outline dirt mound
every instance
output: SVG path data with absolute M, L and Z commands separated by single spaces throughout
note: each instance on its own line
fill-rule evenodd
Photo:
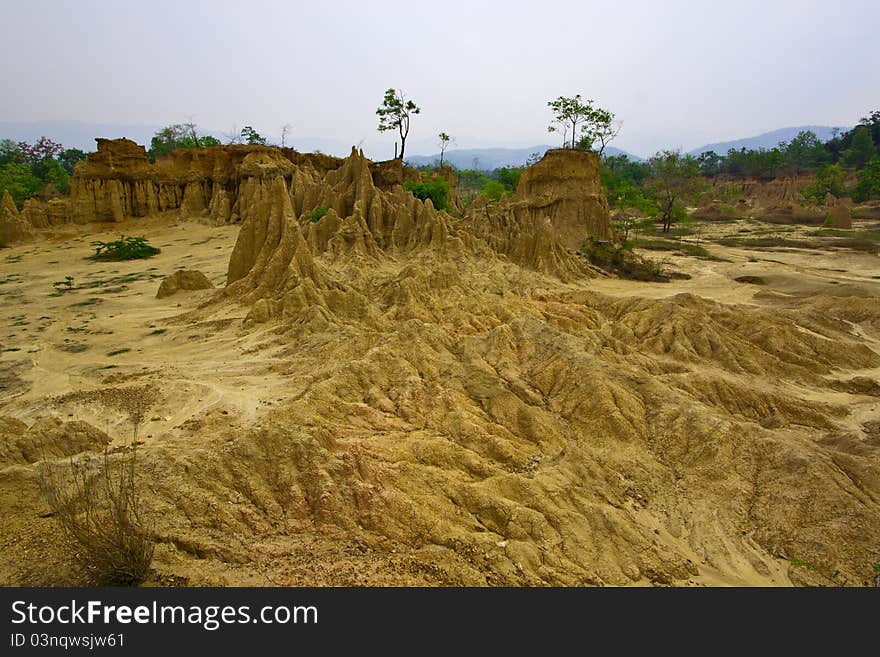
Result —
M 174 294 L 182 290 L 193 290 L 212 289 L 214 286 L 203 272 L 195 270 L 178 270 L 173 274 L 164 278 L 157 292 L 156 297 L 161 299 Z
M 0 466 L 34 463 L 46 459 L 56 459 L 74 455 L 82 452 L 101 450 L 110 442 L 110 438 L 102 431 L 83 421 L 64 422 L 57 418 L 41 419 L 29 427 L 25 424 L 12 418 L 0 417 Z

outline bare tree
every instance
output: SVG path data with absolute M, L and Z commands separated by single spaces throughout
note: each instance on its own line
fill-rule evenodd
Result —
M 241 132 L 238 128 L 236 123 L 234 123 L 230 131 L 222 133 L 224 138 L 227 145 L 231 145 L 240 144 L 242 137 Z

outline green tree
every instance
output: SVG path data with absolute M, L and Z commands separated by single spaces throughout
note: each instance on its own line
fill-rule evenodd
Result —
M 266 145 L 267 141 L 265 137 L 261 136 L 252 126 L 245 126 L 241 131 L 241 137 L 244 142 L 249 145 Z
M 871 129 L 866 125 L 859 125 L 852 131 L 852 139 L 850 147 L 842 152 L 842 160 L 845 165 L 859 169 L 865 166 L 871 159 L 877 155 L 877 151 L 872 140 Z
M 493 176 L 502 184 L 508 193 L 512 193 L 516 191 L 522 174 L 525 169 L 524 167 L 502 167 L 493 171 Z
M 554 100 L 547 103 L 553 113 L 553 121 L 548 128 L 548 132 L 555 132 L 561 128 L 567 133 L 570 126 L 571 134 L 570 147 L 574 148 L 578 146 L 586 150 L 592 150 L 597 141 L 600 146 L 599 151 L 600 157 L 607 145 L 619 133 L 619 124 L 615 125 L 614 120 L 614 114 L 607 110 L 594 106 L 592 100 L 581 101 L 581 94 L 577 95 L 571 98 L 561 96 Z M 581 137 L 577 138 L 577 127 L 581 126 Z M 564 142 L 563 147 L 569 147 L 568 143 Z
M 656 154 L 649 159 L 650 175 L 645 184 L 647 190 L 652 193 L 656 204 L 656 214 L 662 221 L 664 233 L 668 233 L 673 223 L 686 217 L 686 203 L 693 200 L 702 188 L 697 161 L 691 155 L 683 155 L 678 151 L 665 150 Z
M 445 153 L 452 139 L 447 133 L 442 132 L 438 135 L 440 150 L 440 161 L 439 165 L 441 169 L 442 167 Z
M 851 195 L 854 201 L 861 202 L 873 198 L 880 198 L 880 156 L 874 156 L 859 173 L 858 181 L 852 190 Z
M 880 109 L 872 112 L 866 117 L 864 117 L 860 120 L 859 125 L 868 127 L 871 132 L 872 140 L 878 150 L 878 154 L 880 154 Z
M 785 164 L 792 173 L 801 173 L 813 170 L 830 159 L 830 155 L 815 133 L 811 131 L 802 131 L 784 148 Z
M 705 176 L 712 176 L 717 175 L 720 171 L 723 158 L 714 151 L 709 151 L 701 153 L 697 158 L 697 161 L 701 174 Z
M 401 147 L 398 159 L 403 160 L 405 149 L 405 142 L 410 130 L 410 120 L 412 115 L 420 114 L 421 109 L 411 100 L 407 100 L 402 92 L 389 88 L 385 93 L 382 105 L 376 110 L 379 120 L 378 131 L 383 132 L 397 129 L 401 140 Z
M 74 148 L 65 149 L 60 152 L 57 159 L 62 166 L 66 169 L 68 173 L 72 174 L 75 164 L 80 161 L 86 159 L 87 155 L 84 151 Z
M 46 158 L 32 166 L 32 173 L 44 184 L 50 184 L 59 192 L 66 194 L 69 192 L 69 187 L 70 175 L 66 169 L 58 160 L 50 158 Z
M 20 210 L 22 208 L 24 200 L 39 193 L 43 185 L 39 178 L 32 171 L 32 167 L 25 163 L 9 162 L 0 168 L 0 196 L 7 189 Z
M 802 192 L 805 197 L 819 203 L 823 203 L 828 192 L 836 197 L 840 197 L 846 193 L 845 178 L 845 174 L 842 168 L 839 164 L 830 164 L 824 166 L 817 172 L 815 181 L 811 184 L 806 186 Z
M 483 186 L 481 193 L 488 201 L 498 201 L 506 194 L 506 190 L 503 184 L 496 180 L 487 180 Z
M 17 143 L 9 139 L 0 140 L 0 167 L 11 162 L 19 162 L 23 160 L 23 155 L 19 149 Z

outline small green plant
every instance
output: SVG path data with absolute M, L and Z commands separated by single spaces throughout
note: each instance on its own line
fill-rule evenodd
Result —
M 119 240 L 109 242 L 95 241 L 91 242 L 91 246 L 96 249 L 92 259 L 96 260 L 117 260 L 117 261 L 149 258 L 159 253 L 160 249 L 149 244 L 144 236 L 128 237 L 121 235 Z
M 62 281 L 57 281 L 53 283 L 53 287 L 56 291 L 60 292 L 64 292 L 71 291 L 74 285 L 74 277 L 69 275 Z
M 309 215 L 309 220 L 313 223 L 317 223 L 322 217 L 326 215 L 328 211 L 328 206 L 322 205 L 314 209 Z

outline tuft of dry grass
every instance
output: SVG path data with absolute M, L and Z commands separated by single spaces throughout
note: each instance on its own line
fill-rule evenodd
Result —
M 40 473 L 40 490 L 65 535 L 77 549 L 73 557 L 88 582 L 101 586 L 132 586 L 140 583 L 148 576 L 154 547 L 136 486 L 136 449 L 134 441 L 130 448 L 117 455 L 105 450 L 102 456 L 71 457 L 66 463 L 44 461 Z

